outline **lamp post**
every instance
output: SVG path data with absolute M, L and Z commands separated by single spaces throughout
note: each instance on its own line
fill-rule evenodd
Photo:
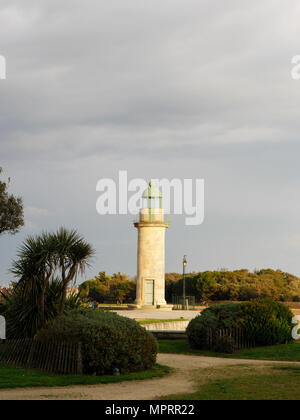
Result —
M 183 260 L 183 307 L 182 305 L 183 310 L 186 310 L 186 296 L 185 279 L 185 271 L 187 264 L 187 257 L 188 256 L 184 255 Z

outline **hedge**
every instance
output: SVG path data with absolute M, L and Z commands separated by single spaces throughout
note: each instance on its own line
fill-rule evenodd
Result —
M 191 348 L 205 349 L 206 343 L 207 331 L 212 330 L 214 331 L 225 328 L 241 328 L 246 339 L 253 342 L 257 345 L 263 346 L 281 344 L 291 341 L 292 338 L 291 333 L 293 327 L 292 322 L 293 315 L 289 308 L 282 304 L 269 299 L 255 299 L 249 302 L 234 304 L 215 305 L 206 309 L 197 317 L 192 320 L 187 329 L 187 334 Z
M 156 341 L 152 334 L 148 332 L 135 321 L 118 315 L 114 313 L 87 309 L 82 309 L 71 311 L 49 323 L 46 328 L 38 333 L 37 339 L 43 342 L 52 341 L 56 341 L 72 343 L 81 343 L 82 347 L 83 368 L 84 374 L 94 374 L 99 375 L 112 374 L 116 368 L 122 373 L 134 372 L 149 369 L 155 364 L 158 349 Z

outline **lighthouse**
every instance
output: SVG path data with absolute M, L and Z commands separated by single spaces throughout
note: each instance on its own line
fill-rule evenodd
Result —
M 166 229 L 170 226 L 165 220 L 164 211 L 162 207 L 162 194 L 156 186 L 154 182 L 150 182 L 148 187 L 143 194 L 143 207 L 140 211 L 139 216 L 139 220 L 134 225 L 138 231 L 137 279 L 136 297 L 135 308 L 146 308 L 161 309 L 168 308 L 165 298 L 165 237 Z

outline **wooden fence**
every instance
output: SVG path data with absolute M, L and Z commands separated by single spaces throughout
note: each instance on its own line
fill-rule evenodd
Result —
M 31 339 L 22 339 L 20 340 L 8 340 L 1 343 L 0 340 L 0 363 L 10 365 L 10 366 L 42 370 L 50 373 L 61 374 L 70 374 L 79 375 L 83 373 L 82 363 L 81 344 L 53 343 L 44 343 Z
M 225 337 L 230 337 L 233 341 L 237 350 L 250 348 L 254 348 L 256 346 L 254 341 L 247 339 L 243 330 L 238 328 L 225 328 L 217 330 L 209 329 L 207 331 L 206 342 L 207 348 L 211 350 L 215 345 L 218 338 Z

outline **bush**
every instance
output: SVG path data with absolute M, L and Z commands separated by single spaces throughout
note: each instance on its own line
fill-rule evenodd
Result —
M 275 302 L 269 299 L 258 299 L 245 303 L 241 305 L 241 315 L 243 327 L 246 334 L 249 339 L 254 341 L 258 345 L 271 345 L 282 344 L 291 341 L 292 321 L 293 315 L 289 308 L 279 302 Z
M 85 374 L 94 374 L 99 375 L 112 374 L 114 369 L 118 368 L 121 373 L 125 373 L 139 371 L 149 369 L 155 364 L 158 349 L 156 339 L 135 321 L 110 312 L 98 311 L 87 309 L 79 309 L 81 310 L 71 311 L 49 323 L 46 328 L 37 334 L 37 339 L 43 342 L 47 341 L 74 342 L 82 342 L 83 369 Z
M 213 351 L 220 353 L 232 354 L 236 352 L 237 348 L 233 338 L 229 336 L 224 336 L 222 337 L 217 337 L 215 343 L 213 347 Z
M 215 305 L 205 310 L 197 317 L 191 321 L 187 329 L 188 340 L 192 348 L 205 349 L 207 346 L 206 340 L 207 336 L 207 330 L 211 329 L 213 333 L 220 329 L 227 328 L 239 328 L 243 329 L 245 338 L 250 341 L 263 346 L 281 344 L 291 341 L 292 338 L 291 333 L 293 327 L 292 322 L 293 315 L 289 308 L 282 304 L 268 299 L 255 299 L 246 303 Z M 218 338 L 213 337 L 217 344 Z M 227 344 L 222 342 L 219 347 Z
M 198 316 L 191 321 L 188 326 L 187 331 L 188 338 L 191 348 L 197 348 L 202 349 L 206 347 L 206 342 L 207 330 L 211 329 L 215 331 L 222 328 L 236 328 L 241 326 L 240 317 L 240 304 L 224 304 L 220 305 L 215 305 L 210 307 L 206 309 Z

